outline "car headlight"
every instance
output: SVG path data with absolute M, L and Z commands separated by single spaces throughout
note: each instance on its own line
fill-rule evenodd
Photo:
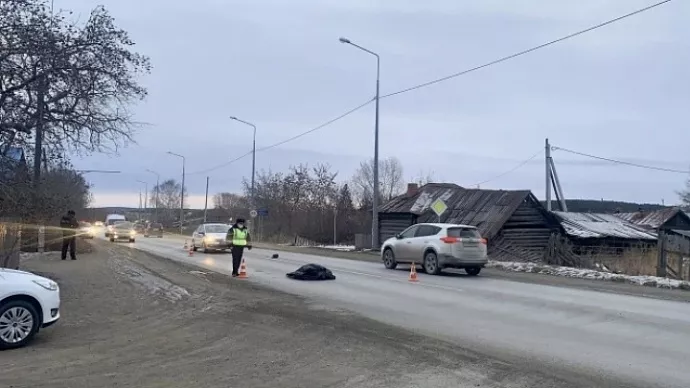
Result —
M 58 286 L 56 282 L 46 279 L 42 279 L 40 280 L 33 280 L 34 283 L 42 287 L 47 290 L 51 291 L 55 291 L 58 290 Z
M 136 233 L 136 231 L 134 230 L 130 230 L 130 235 L 135 235 Z

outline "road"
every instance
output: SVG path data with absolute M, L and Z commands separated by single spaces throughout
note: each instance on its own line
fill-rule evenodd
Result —
M 329 303 L 335 307 L 345 308 L 370 318 L 454 343 L 467 349 L 511 362 L 539 365 L 557 375 L 591 376 L 603 382 L 599 386 L 690 387 L 690 370 L 685 365 L 690 356 L 690 306 L 686 303 L 575 289 L 523 283 L 482 277 L 420 275 L 419 283 L 407 282 L 408 270 L 388 271 L 380 264 L 293 253 L 280 252 L 280 259 L 271 259 L 272 251 L 254 249 L 246 254 L 249 280 L 272 288 Z M 125 245 L 174 260 L 226 274 L 231 271 L 230 255 L 196 253 L 191 257 L 182 249 L 183 241 L 178 238 L 148 239 L 139 237 L 136 243 Z M 285 274 L 309 262 L 322 264 L 333 271 L 338 280 L 330 282 L 301 282 L 288 279 Z M 604 385 L 603 381 L 620 381 L 620 385 Z

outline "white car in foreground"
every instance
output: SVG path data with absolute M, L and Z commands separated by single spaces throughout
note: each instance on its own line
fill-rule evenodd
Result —
M 58 284 L 52 280 L 27 272 L 16 270 L 0 268 L 0 349 L 18 348 L 27 344 L 41 328 L 45 328 L 57 322 L 60 317 L 60 297 Z

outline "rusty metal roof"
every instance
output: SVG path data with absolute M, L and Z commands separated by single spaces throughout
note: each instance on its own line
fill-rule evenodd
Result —
M 488 238 L 493 238 L 500 230 L 508 219 L 525 199 L 529 198 L 539 204 L 536 199 L 529 190 L 520 190 L 512 191 L 498 190 L 466 189 L 454 184 L 444 183 L 430 183 L 419 188 L 417 193 L 412 196 L 404 194 L 395 198 L 382 206 L 380 213 L 408 213 L 417 215 L 417 222 L 437 222 L 439 217 L 429 208 L 436 199 L 442 199 L 448 208 L 441 218 L 441 222 L 463 224 L 476 226 L 482 235 Z
M 618 217 L 619 215 L 595 213 L 582 213 L 554 211 L 554 213 L 569 236 L 579 238 L 605 238 L 609 237 L 625 239 L 642 240 L 657 240 L 657 234 L 648 230 L 643 226 L 637 225 Z
M 681 210 L 677 208 L 667 208 L 654 211 L 646 211 L 626 213 L 621 213 L 615 214 L 616 216 L 634 224 L 650 228 L 657 229 L 677 214 Z

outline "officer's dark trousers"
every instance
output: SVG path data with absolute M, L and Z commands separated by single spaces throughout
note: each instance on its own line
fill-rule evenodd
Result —
M 70 256 L 72 260 L 76 260 L 76 237 L 72 236 L 63 236 L 62 245 L 61 257 L 64 261 L 67 256 L 68 247 L 69 248 Z
M 243 253 L 245 247 L 243 246 L 233 246 L 231 249 L 232 260 L 233 264 L 232 274 L 238 274 L 239 268 L 241 264 Z

